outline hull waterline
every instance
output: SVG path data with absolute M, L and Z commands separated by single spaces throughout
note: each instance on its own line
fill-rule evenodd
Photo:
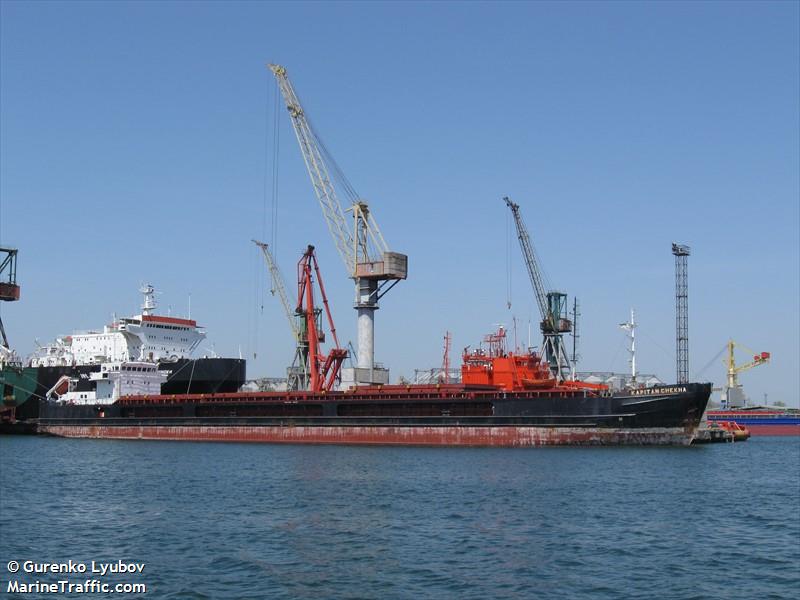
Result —
M 696 432 L 710 394 L 710 384 L 689 384 L 682 386 L 612 395 L 570 390 L 511 392 L 465 386 L 393 386 L 327 394 L 299 393 L 248 393 L 182 396 L 126 397 L 108 406 L 82 406 L 42 403 L 39 432 L 63 437 L 323 444 L 526 447 L 556 445 L 689 445 Z

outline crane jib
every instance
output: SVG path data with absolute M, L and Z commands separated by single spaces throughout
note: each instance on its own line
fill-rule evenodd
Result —
M 269 67 L 275 76 L 286 105 L 314 190 L 333 240 L 350 276 L 355 278 L 394 279 L 405 279 L 407 274 L 407 255 L 391 252 L 379 228 L 365 202 L 354 198 L 352 207 L 344 211 L 337 196 L 331 172 L 346 180 L 310 123 L 284 67 L 270 63 Z M 352 227 L 344 213 L 353 211 Z M 355 194 L 348 182 L 345 191 Z

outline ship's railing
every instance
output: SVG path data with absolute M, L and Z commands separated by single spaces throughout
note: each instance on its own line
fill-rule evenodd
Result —
M 445 380 L 449 383 L 460 383 L 462 379 L 460 368 L 451 368 L 447 370 L 447 378 L 443 369 L 440 367 L 437 368 L 423 369 L 415 369 L 413 383 L 418 384 L 430 384 L 443 383 Z
M 634 383 L 630 373 L 622 373 L 599 371 L 576 372 L 576 379 L 592 383 L 601 383 L 607 385 L 612 389 L 617 390 L 633 387 L 652 387 L 664 385 L 664 382 L 655 375 L 643 373 L 637 375 L 636 382 Z
M 480 386 L 467 386 L 460 384 L 409 385 L 391 385 L 365 386 L 352 389 L 346 392 L 338 391 L 314 393 L 305 391 L 291 392 L 239 392 L 214 394 L 152 395 L 125 396 L 119 399 L 118 405 L 125 406 L 171 404 L 240 403 L 275 403 L 319 401 L 354 401 L 431 400 L 451 401 L 455 399 L 466 399 L 470 400 L 511 398 L 518 399 L 533 399 L 541 397 L 554 398 L 566 398 L 578 395 L 596 397 L 602 395 L 596 392 L 584 390 L 558 390 L 550 389 L 507 392 L 492 387 Z

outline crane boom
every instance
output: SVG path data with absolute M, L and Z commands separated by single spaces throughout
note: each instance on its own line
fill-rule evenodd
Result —
M 325 219 L 338 251 L 350 274 L 355 272 L 356 259 L 352 234 L 334 188 L 325 159 L 321 150 L 322 146 L 310 125 L 284 67 L 271 63 L 269 66 L 276 78 L 291 118 L 292 124 L 311 180 Z
M 504 197 L 503 199 L 511 211 L 514 219 L 519 241 L 532 286 L 534 291 L 541 316 L 543 320 L 548 317 L 548 313 L 546 295 L 546 290 L 541 275 L 536 255 L 526 226 L 523 220 L 519 209 L 519 205 L 511 201 L 508 197 Z
M 726 345 L 727 351 L 727 358 L 723 361 L 727 369 L 728 387 L 738 387 L 738 374 L 742 372 L 769 362 L 771 357 L 769 352 L 756 353 L 745 346 L 730 339 Z M 735 363 L 734 350 L 736 346 L 749 352 L 754 358 L 750 362 L 738 365 Z
M 538 260 L 526 226 L 523 220 L 519 209 L 519 205 L 511 201 L 508 197 L 503 197 L 504 201 L 511 211 L 514 219 L 518 237 L 532 286 L 542 318 L 540 325 L 543 336 L 543 353 L 550 367 L 551 373 L 560 380 L 565 379 L 570 376 L 572 368 L 563 343 L 562 334 L 572 332 L 572 323 L 566 316 L 566 294 L 559 292 L 546 290 Z
M 301 333 L 295 315 L 295 311 L 290 304 L 286 292 L 282 276 L 272 255 L 267 244 L 256 240 L 252 240 L 262 251 L 269 270 L 271 274 L 273 284 L 271 292 L 274 294 L 277 292 L 296 342 L 300 339 Z

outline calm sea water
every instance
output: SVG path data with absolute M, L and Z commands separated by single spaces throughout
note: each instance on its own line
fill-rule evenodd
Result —
M 800 438 L 754 438 L 745 443 L 688 448 L 431 449 L 291 446 L 0 437 L 0 594 L 7 598 L 7 561 L 145 562 L 143 574 L 106 576 L 103 582 L 145 582 L 150 598 L 797 598 L 800 590 Z M 37 575 L 18 577 L 21 581 L 86 580 L 86 575 Z

